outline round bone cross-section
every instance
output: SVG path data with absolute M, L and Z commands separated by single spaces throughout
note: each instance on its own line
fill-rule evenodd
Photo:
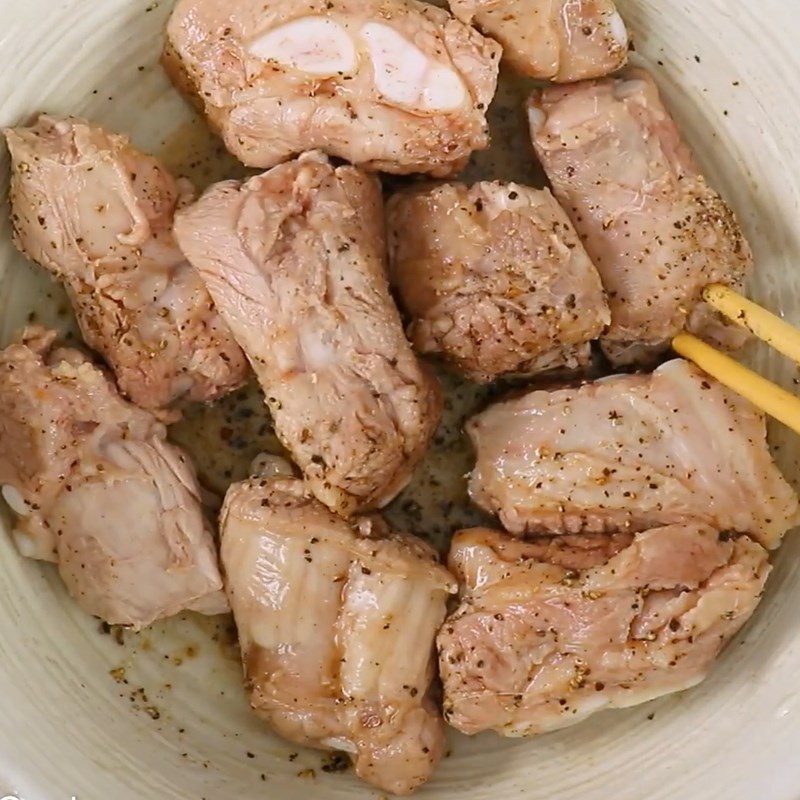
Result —
M 168 25 L 164 64 L 177 85 L 200 102 L 212 126 L 219 132 L 229 150 L 248 166 L 269 168 L 307 150 L 319 149 L 364 168 L 402 174 L 419 172 L 445 178 L 462 170 L 473 151 L 487 147 L 489 140 L 485 114 L 495 92 L 501 46 L 442 9 L 419 2 L 335 0 L 327 2 L 278 0 L 265 6 L 261 0 L 179 0 Z

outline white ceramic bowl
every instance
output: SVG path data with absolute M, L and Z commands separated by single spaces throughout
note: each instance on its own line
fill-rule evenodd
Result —
M 348 774 L 333 775 L 320 771 L 321 757 L 273 739 L 246 708 L 228 622 L 191 616 L 165 623 L 139 636 L 107 636 L 68 599 L 53 569 L 18 557 L 7 535 L 0 537 L 0 793 L 29 800 L 224 800 L 380 797 Z M 453 737 L 452 752 L 420 797 L 436 800 L 536 799 L 629 800 L 684 797 L 693 800 L 797 800 L 800 796 L 800 612 L 800 542 L 790 536 L 780 553 L 763 603 L 745 631 L 726 650 L 712 676 L 698 689 L 627 711 L 607 712 L 578 727 L 530 741 Z M 736 208 L 755 248 L 758 267 L 752 290 L 755 298 L 800 324 L 800 62 L 799 0 L 617 0 L 634 34 L 638 57 L 653 68 L 686 134 L 711 178 Z M 163 155 L 171 165 L 188 167 L 211 141 L 166 81 L 157 64 L 162 28 L 172 0 L 0 0 L 0 125 L 18 124 L 39 110 L 82 114 L 132 135 L 140 146 Z M 49 280 L 14 253 L 5 206 L 0 211 L 0 334 L 4 343 L 33 309 L 41 320 L 67 324 L 58 311 L 64 297 Z M 528 179 L 533 158 L 515 122 L 500 131 L 501 149 L 516 158 L 483 160 L 491 174 Z M 798 439 L 775 429 L 776 456 L 790 479 L 800 479 Z M 795 372 L 778 358 L 755 348 L 751 359 L 764 374 L 790 387 Z M 232 169 L 225 159 L 189 169 L 202 179 Z M 4 183 L 8 157 L 2 152 L 0 168 Z M 507 103 L 518 102 L 513 87 L 505 92 Z

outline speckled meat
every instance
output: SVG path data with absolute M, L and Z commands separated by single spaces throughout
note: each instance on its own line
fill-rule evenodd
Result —
M 444 706 L 447 722 L 466 734 L 492 730 L 506 736 L 532 736 L 572 725 L 603 709 L 627 707 L 696 685 L 706 676 L 721 648 L 733 637 L 755 610 L 770 570 L 765 550 L 747 537 L 734 538 L 702 525 L 690 523 L 653 529 L 634 534 L 572 536 L 522 542 L 492 530 L 474 529 L 456 534 L 448 561 L 462 588 L 461 605 L 444 623 L 437 641 L 445 695 Z
M 617 365 L 644 361 L 665 350 L 673 336 L 684 328 L 718 344 L 736 346 L 744 341 L 739 331 L 715 318 L 701 301 L 702 288 L 714 282 L 739 286 L 752 265 L 752 253 L 729 206 L 707 184 L 664 105 L 652 77 L 643 70 L 632 70 L 623 77 L 534 92 L 528 107 L 534 147 L 552 183 L 554 192 L 571 218 L 601 276 L 607 293 L 612 317 L 610 329 L 603 338 L 604 351 Z
M 204 512 L 194 468 L 185 453 L 166 440 L 166 428 L 151 414 L 121 399 L 108 375 L 79 351 L 54 347 L 55 333 L 32 327 L 15 343 L 0 352 L 0 482 L 3 497 L 15 513 L 14 539 L 25 556 L 56 562 L 67 589 L 83 609 L 109 623 L 139 628 L 187 609 L 213 614 L 227 611 L 211 528 Z
M 279 734 L 300 745 L 348 752 L 360 778 L 390 793 L 407 794 L 427 780 L 444 752 L 444 724 L 430 693 L 434 670 L 433 639 L 445 616 L 447 595 L 455 591 L 455 582 L 429 547 L 413 537 L 388 532 L 379 519 L 363 520 L 354 528 L 309 496 L 300 480 L 275 475 L 235 484 L 228 493 L 222 515 L 222 557 L 227 577 L 227 589 L 236 619 L 251 705 Z
M 175 230 L 181 247 L 203 277 L 219 309 L 253 365 L 274 418 L 276 433 L 303 471 L 310 488 L 329 508 L 346 516 L 360 510 L 385 506 L 408 482 L 438 425 L 442 404 L 437 382 L 417 359 L 405 337 L 399 314 L 389 293 L 385 261 L 383 203 L 377 179 L 351 166 L 335 167 L 321 153 L 309 153 L 245 183 L 227 182 L 211 187 L 199 202 L 178 214 Z
M 452 175 L 464 167 L 472 151 L 486 147 L 489 141 L 485 114 L 495 92 L 501 47 L 440 8 L 413 0 L 276 0 L 266 5 L 260 0 L 179 0 L 168 25 L 164 64 L 178 86 L 198 99 L 213 127 L 219 132 L 229 150 L 249 166 L 268 168 L 307 150 L 319 149 L 363 167 L 397 173 L 424 172 L 440 176 Z
M 420 352 L 441 354 L 472 379 L 486 383 L 502 375 L 533 374 L 562 367 L 575 368 L 590 362 L 590 341 L 599 337 L 610 319 L 600 279 L 570 222 L 549 191 L 534 189 L 514 183 L 482 182 L 470 187 L 463 184 L 447 184 L 400 192 L 391 198 L 387 208 L 391 278 L 411 319 L 410 337 Z
M 100 127 L 75 118 L 59 119 L 42 115 L 32 127 L 5 130 L 12 158 L 11 202 L 16 244 L 22 252 L 57 276 L 66 285 L 85 341 L 111 365 L 121 390 L 142 408 L 163 409 L 179 400 L 214 401 L 243 383 L 247 374 L 247 361 L 214 308 L 208 292 L 171 237 L 175 208 L 191 199 L 193 188 L 183 181 L 176 182 L 157 160 L 134 149 L 126 137 L 106 132 Z
M 685 361 L 673 359 L 649 375 L 614 376 L 575 388 L 533 392 L 494 406 L 471 420 L 467 427 L 477 452 L 477 464 L 470 477 L 470 497 L 485 509 L 498 514 L 507 529 L 515 533 L 576 533 L 584 531 L 639 530 L 665 524 L 699 521 L 718 529 L 745 533 L 768 548 L 777 547 L 784 533 L 800 522 L 797 497 L 772 460 L 766 440 L 765 418 L 756 408 Z
M 605 76 L 626 64 L 628 49 L 628 35 L 625 25 L 612 0 L 450 0 L 450 7 L 456 17 L 466 23 L 472 23 L 503 46 L 503 59 L 515 69 L 530 77 L 561 82 L 569 82 Z

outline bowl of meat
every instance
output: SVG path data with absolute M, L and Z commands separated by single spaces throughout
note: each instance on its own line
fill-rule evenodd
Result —
M 798 670 L 800 420 L 794 323 L 800 322 L 800 259 L 796 16 L 783 0 L 662 3 L 655 0 L 232 0 L 0 0 L 4 25 L 1 105 L 3 205 L 0 215 L 0 796 L 4 800 L 296 798 L 500 798 L 796 800 L 800 791 Z

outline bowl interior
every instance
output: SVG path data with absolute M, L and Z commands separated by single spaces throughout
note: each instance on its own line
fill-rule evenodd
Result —
M 0 538 L 0 791 L 30 800 L 69 798 L 275 798 L 298 800 L 309 795 L 330 798 L 380 797 L 349 774 L 330 774 L 324 756 L 276 740 L 249 712 L 242 690 L 231 619 L 187 615 L 156 625 L 140 635 L 104 631 L 69 601 L 53 568 L 19 558 L 8 535 Z M 606 712 L 577 727 L 529 741 L 452 735 L 451 752 L 420 796 L 440 800 L 500 798 L 580 798 L 586 800 L 692 797 L 793 800 L 800 786 L 800 697 L 793 686 L 800 669 L 800 574 L 797 567 L 800 543 L 790 535 L 779 553 L 764 601 L 750 624 L 725 651 L 711 677 L 697 689 L 625 711 Z M 652 69 L 707 174 L 738 212 L 758 259 L 752 296 L 796 324 L 800 323 L 800 234 L 796 223 L 800 206 L 800 105 L 795 94 L 800 25 L 787 0 L 680 0 L 617 0 L 634 36 L 637 59 Z M 0 75 L 0 125 L 20 124 L 40 110 L 83 115 L 133 136 L 134 142 L 201 184 L 243 173 L 168 84 L 158 65 L 161 34 L 172 0 L 0 0 L 2 71 Z M 0 337 L 3 345 L 29 318 L 72 331 L 71 315 L 60 287 L 18 255 L 11 244 L 6 195 L 7 153 L 0 153 L 3 206 L 0 210 Z M 481 397 L 453 383 L 449 426 L 408 497 L 422 507 L 413 513 L 399 505 L 390 512 L 396 521 L 421 532 L 421 525 L 445 528 L 471 518 L 467 512 L 436 516 L 444 500 L 460 497 L 469 454 L 458 435 L 460 418 Z M 468 176 L 542 182 L 523 128 L 521 106 L 527 86 L 506 78 L 492 116 L 496 144 L 471 167 Z M 269 432 L 252 432 L 241 419 L 261 419 L 258 395 L 251 389 L 212 413 L 194 414 L 174 434 L 191 445 L 211 484 L 237 477 L 247 459 L 229 456 L 218 440 L 238 408 L 250 408 L 254 414 L 234 420 L 252 448 L 269 439 Z M 764 375 L 792 389 L 797 369 L 758 345 L 747 356 Z M 799 445 L 797 438 L 776 427 L 771 436 L 777 459 L 790 480 L 800 484 Z M 446 477 L 441 496 L 426 491 L 424 477 L 432 471 Z

